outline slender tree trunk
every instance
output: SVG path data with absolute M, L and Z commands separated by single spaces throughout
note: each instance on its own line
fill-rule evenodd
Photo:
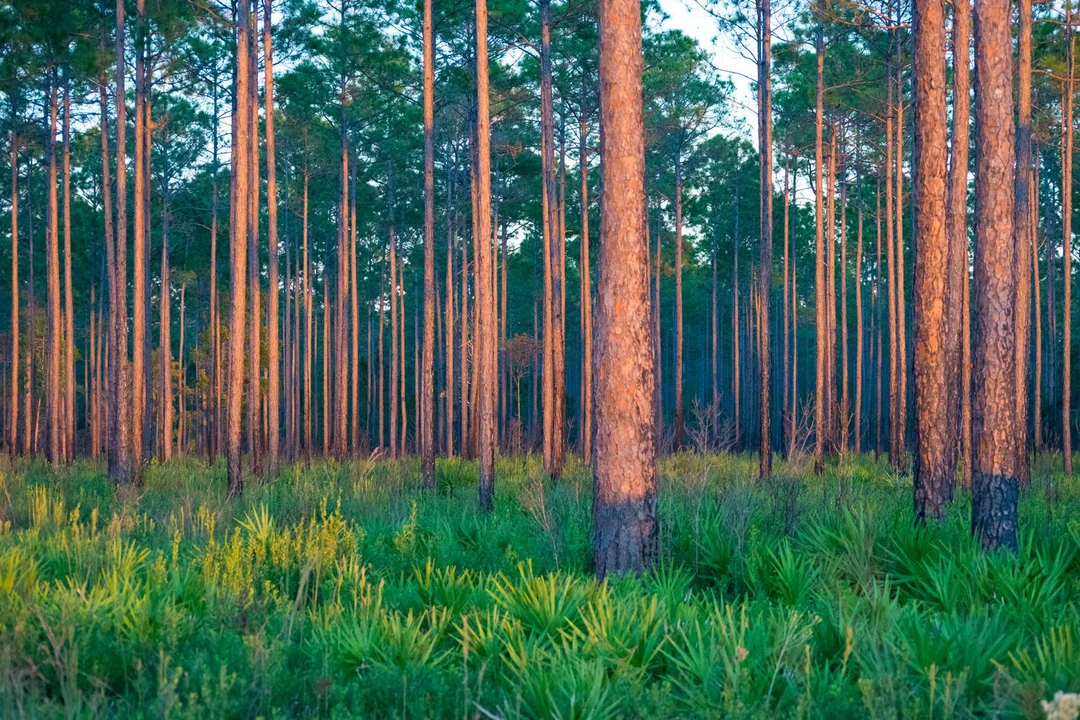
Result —
M 268 441 L 266 466 L 272 476 L 278 469 L 280 449 L 280 377 L 279 314 L 279 248 L 277 218 L 278 204 L 276 180 L 276 155 L 274 125 L 274 94 L 272 28 L 272 0 L 263 0 L 263 16 L 264 88 L 268 227 L 268 281 L 266 314 L 267 320 L 267 417 L 268 421 L 267 434 Z
M 897 216 L 894 212 L 893 156 L 895 136 L 893 132 L 894 120 L 893 85 L 891 68 L 887 74 L 886 140 L 885 176 L 886 194 L 886 238 L 888 285 L 889 357 L 889 426 L 890 432 L 889 459 L 894 468 L 902 468 L 904 451 L 901 438 L 899 414 L 899 375 L 905 370 L 899 361 L 898 314 L 903 311 L 902 295 L 898 296 L 896 280 L 897 276 L 896 267 L 898 260 L 896 249 L 894 220 Z
M 760 46 L 758 57 L 759 77 L 758 81 L 759 109 L 759 157 L 761 198 L 760 207 L 760 305 L 759 326 L 761 335 L 760 350 L 760 428 L 759 477 L 763 479 L 771 475 L 771 421 L 770 382 L 771 366 L 770 343 L 770 310 L 772 271 L 772 226 L 773 204 L 771 60 L 771 0 L 759 0 L 759 9 L 761 21 Z
M 356 171 L 357 163 L 353 163 L 354 173 L 351 189 L 350 211 L 351 223 L 349 245 L 349 294 L 351 318 L 350 391 L 351 401 L 349 454 L 355 455 L 360 447 L 360 402 L 359 397 L 360 375 L 360 326 L 361 322 L 359 304 L 360 289 L 358 284 L 357 253 L 357 220 L 356 199 L 357 191 Z
M 684 429 L 683 382 L 684 360 L 683 311 L 683 251 L 682 232 L 683 228 L 682 211 L 682 166 L 681 157 L 678 153 L 675 158 L 674 172 L 675 178 L 675 239 L 675 356 L 674 360 L 675 410 L 673 447 L 676 451 L 682 448 Z
M 1031 239 L 1032 231 L 1031 186 L 1033 181 L 1031 83 L 1031 33 L 1032 13 L 1031 0 L 1019 0 L 1017 11 L 1019 20 L 1018 35 L 1017 96 L 1018 110 L 1016 148 L 1014 226 L 1016 261 L 1016 428 L 1017 476 L 1021 488 L 1030 487 L 1028 415 L 1028 378 L 1030 367 L 1031 306 Z
M 1039 260 L 1038 256 L 1039 244 L 1039 196 L 1038 192 L 1039 172 L 1038 155 L 1035 156 L 1033 181 L 1030 188 L 1031 202 L 1031 235 L 1030 239 L 1032 264 L 1034 321 L 1034 375 L 1032 387 L 1034 392 L 1033 405 L 1033 448 L 1036 453 L 1043 449 L 1042 423 L 1042 385 L 1043 369 L 1042 346 L 1042 316 Z
M 946 459 L 950 472 L 955 473 L 957 463 L 961 456 L 961 439 L 970 432 L 962 427 L 969 415 L 962 411 L 971 402 L 968 394 L 962 391 L 965 377 L 970 376 L 970 366 L 962 361 L 968 270 L 967 202 L 970 134 L 970 59 L 971 13 L 970 0 L 956 0 L 953 4 L 952 51 L 953 61 L 953 124 L 947 198 L 948 272 L 946 291 L 945 333 L 946 395 Z M 970 459 L 965 445 L 963 451 L 964 476 L 970 479 Z
M 45 142 L 45 158 L 48 168 L 47 207 L 46 220 L 47 300 L 46 397 L 47 425 L 47 459 L 54 466 L 63 462 L 61 427 L 63 408 L 60 392 L 61 372 L 61 331 L 63 320 L 61 312 L 59 254 L 59 232 L 57 190 L 56 136 L 58 108 L 58 85 L 57 72 L 54 68 L 50 74 L 48 127 Z
M 780 414 L 781 422 L 781 448 L 790 447 L 789 441 L 793 429 L 793 416 L 789 414 L 789 403 L 791 396 L 789 381 L 790 373 L 790 342 L 789 334 L 791 315 L 790 301 L 792 296 L 789 285 L 790 267 L 790 192 L 791 170 L 789 156 L 785 170 L 783 200 L 783 224 L 782 293 L 782 356 L 781 365 L 782 401 Z M 713 313 L 715 317 L 716 306 L 714 282 Z M 715 256 L 713 262 L 715 276 Z
M 249 6 L 250 41 L 247 89 L 248 95 L 245 119 L 249 126 L 249 160 L 247 168 L 249 176 L 246 235 L 247 239 L 248 309 L 247 317 L 248 350 L 247 435 L 252 473 L 258 475 L 262 473 L 262 427 L 261 352 L 262 346 L 260 312 L 261 307 L 260 290 L 259 216 L 259 192 L 258 93 L 257 82 L 258 62 L 257 1 Z
M 390 414 L 389 443 L 392 456 L 398 457 L 399 404 L 398 399 L 399 376 L 398 339 L 398 284 L 396 242 L 393 223 L 389 229 L 389 292 L 388 297 L 390 305 L 390 385 L 389 390 Z
M 310 174 L 308 164 L 308 142 L 305 134 L 303 193 L 303 201 L 302 253 L 303 273 L 302 286 L 305 318 L 304 331 L 303 405 L 304 447 L 305 461 L 310 463 L 313 448 L 312 431 L 315 421 L 312 410 L 313 376 L 313 321 L 314 287 L 313 269 L 309 253 L 309 188 Z
M 1066 7 L 1067 43 L 1067 78 L 1065 82 L 1063 123 L 1064 129 L 1062 174 L 1063 294 L 1062 388 L 1062 441 L 1065 475 L 1072 477 L 1073 471 L 1071 432 L 1072 428 L 1071 415 L 1071 303 L 1072 297 L 1071 248 L 1073 144 L 1073 127 L 1075 52 L 1075 42 L 1072 29 L 1071 3 L 1067 0 Z
M 432 16 L 432 0 L 423 0 L 423 63 L 424 183 L 424 314 L 421 404 L 419 421 L 422 475 L 424 488 L 435 489 L 434 381 L 435 317 L 435 269 L 434 168 L 434 46 Z
M 855 273 L 856 327 L 856 358 L 855 383 L 854 422 L 853 426 L 854 442 L 854 451 L 856 455 L 860 455 L 862 451 L 862 417 L 863 395 L 864 365 L 864 324 L 863 301 L 863 245 L 864 215 L 862 197 L 862 179 L 860 175 L 856 180 L 859 189 L 857 203 L 857 240 Z
M 741 360 L 739 318 L 740 295 L 739 284 L 739 246 L 741 239 L 741 202 L 738 181 L 736 179 L 734 219 L 732 280 L 733 293 L 732 328 L 732 361 L 733 373 L 732 394 L 734 406 L 734 418 L 733 449 L 737 450 L 741 449 L 740 443 L 741 429 Z
M 446 290 L 446 299 L 445 306 L 446 318 L 445 383 L 446 453 L 451 459 L 455 453 L 454 430 L 455 374 L 455 329 L 454 306 L 455 302 L 454 283 L 454 256 L 453 189 L 452 182 L 448 182 L 447 215 Z
M 171 308 L 168 233 L 169 228 L 168 203 L 168 191 L 166 188 L 163 199 L 162 230 L 162 251 L 160 277 L 161 286 L 160 291 L 159 371 L 160 376 L 159 395 L 160 414 L 159 443 L 159 459 L 163 462 L 172 458 L 174 420 L 173 407 L 171 337 Z
M 65 428 L 66 461 L 70 463 L 75 458 L 76 422 L 74 347 L 75 345 L 72 275 L 71 228 L 71 194 L 70 147 L 71 119 L 70 96 L 70 79 L 66 78 L 64 92 L 63 145 L 63 172 L 64 280 L 64 322 Z
M 210 297 L 211 367 L 210 388 L 212 398 L 208 410 L 209 414 L 207 439 L 209 463 L 214 466 L 221 444 L 221 416 L 222 370 L 220 332 L 220 311 L 217 275 L 218 247 L 218 129 L 218 84 L 216 74 L 212 86 L 212 100 L 214 127 L 212 134 L 211 183 L 211 246 L 209 291 Z
M 581 208 L 580 257 L 582 334 L 581 393 L 582 415 L 581 425 L 583 462 L 591 467 L 593 456 L 593 436 L 594 432 L 593 413 L 593 309 L 590 255 L 587 128 L 585 110 L 583 108 L 579 121 L 579 164 L 581 180 Z M 506 297 L 505 260 L 504 261 L 504 286 L 503 307 L 505 328 Z M 505 234 L 504 236 L 504 258 L 505 256 Z
M 896 244 L 896 271 L 898 355 L 898 428 L 901 468 L 907 468 L 907 403 L 908 399 L 907 380 L 908 375 L 906 322 L 907 306 L 905 302 L 905 256 L 903 226 L 904 215 L 903 188 L 903 168 L 904 154 L 903 149 L 904 129 L 903 58 L 903 39 L 898 42 L 896 69 L 897 77 L 896 88 L 897 92 L 896 119 L 896 190 L 895 194 L 896 216 L 895 240 Z
M 975 391 L 973 407 L 974 462 L 972 478 L 972 530 L 986 548 L 1002 547 L 1017 552 L 1017 471 L 1016 467 L 1015 326 L 1016 277 L 1014 267 L 1015 249 L 1013 240 L 1014 166 L 1014 137 L 1012 91 L 1013 76 L 1010 30 L 1010 6 L 1007 0 L 979 0 L 975 10 L 976 33 L 976 157 L 975 186 L 977 211 L 975 267 L 977 319 L 975 357 Z
M 477 141 L 477 176 L 479 181 L 477 189 L 477 236 L 481 240 L 477 257 L 477 313 L 479 318 L 477 339 L 477 360 L 480 366 L 479 387 L 479 505 L 481 511 L 490 512 L 494 506 L 495 464 L 496 441 L 495 430 L 495 413 L 497 398 L 497 340 L 494 314 L 493 273 L 491 242 L 490 125 L 488 66 L 487 9 L 486 0 L 476 0 L 476 23 Z
M 107 94 L 103 77 L 99 93 L 103 173 L 102 178 L 107 263 L 109 276 L 109 302 L 110 318 L 108 336 L 109 345 L 108 452 L 109 476 L 119 485 L 129 484 L 134 480 L 130 456 L 130 416 L 126 410 L 130 404 L 130 381 L 127 364 L 128 325 L 126 277 L 126 238 L 127 216 L 126 165 L 126 125 L 124 1 L 116 0 L 116 37 L 115 41 L 117 117 L 116 184 L 116 224 L 114 236 L 112 224 L 112 207 L 109 197 L 111 185 L 109 171 Z M 28 452 L 32 446 L 30 431 L 29 383 L 32 373 L 32 367 L 28 362 L 27 377 L 25 444 Z M 31 313 L 33 308 L 32 262 L 30 264 L 31 282 Z
M 825 423 L 826 400 L 825 393 L 825 372 L 827 333 L 824 230 L 823 217 L 823 80 L 824 49 L 822 22 L 819 18 L 816 49 L 817 65 L 815 150 L 815 225 L 816 229 L 815 244 L 815 308 L 816 330 L 815 397 L 815 473 L 821 475 L 824 471 L 824 459 L 826 428 Z
M 329 263 L 325 261 L 322 276 L 323 283 L 322 334 L 322 431 L 323 456 L 328 457 L 330 453 L 331 428 L 330 397 L 331 367 L 330 350 L 330 301 L 329 278 L 327 270 Z
M 10 155 L 11 167 L 11 310 L 11 382 L 10 405 L 8 420 L 8 444 L 9 455 L 13 458 L 18 452 L 18 443 L 19 409 L 21 385 L 21 378 L 19 366 L 20 356 L 19 290 L 18 199 L 18 157 L 19 139 L 15 129 L 16 125 L 15 112 L 13 108 Z M 104 157 L 103 171 L 108 172 L 108 160 Z M 103 143 L 108 141 L 104 139 L 106 131 L 102 129 Z M 104 82 L 100 93 L 104 94 Z M 106 199 L 106 214 L 109 212 Z M 111 242 L 107 236 L 106 243 Z
M 840 442 L 841 454 L 845 455 L 850 451 L 851 413 L 849 378 L 848 316 L 847 285 L 848 279 L 847 238 L 847 201 L 846 186 L 842 186 L 841 191 L 840 230 L 840 293 L 841 316 L 840 326 L 841 342 L 841 398 L 839 419 L 840 425 Z
M 599 0 L 602 155 L 603 173 L 599 287 L 597 313 L 595 390 L 597 402 L 596 463 L 593 510 L 593 561 L 597 576 L 645 571 L 654 562 L 657 550 L 656 489 L 652 359 L 649 352 L 647 251 L 645 246 L 644 141 L 641 78 L 642 70 L 640 4 L 635 0 Z
M 234 118 L 233 126 L 230 209 L 230 298 L 229 361 L 226 393 L 227 403 L 227 455 L 229 496 L 239 496 L 243 488 L 241 449 L 241 422 L 243 406 L 245 318 L 247 255 L 247 235 L 249 180 L 250 123 L 248 118 L 250 97 L 249 48 L 249 0 L 237 0 L 237 62 Z
M 131 374 L 132 394 L 131 405 L 132 421 L 131 456 L 136 472 L 141 474 L 141 466 L 146 451 L 147 401 L 146 392 L 148 373 L 144 348 L 148 346 L 147 334 L 146 280 L 147 256 L 147 212 L 149 195 L 146 154 L 148 125 L 147 121 L 146 54 L 147 34 L 145 16 L 145 0 L 137 0 L 136 49 L 135 139 L 134 187 L 134 235 L 132 242 L 133 285 L 132 290 L 132 361 Z
M 876 411 L 875 424 L 875 462 L 880 461 L 883 445 L 883 428 L 884 408 L 882 387 L 883 383 L 883 327 L 884 313 L 881 296 L 882 272 L 883 268 L 882 259 L 882 228 L 881 177 L 879 173 L 875 195 L 876 206 L 875 217 L 876 228 L 875 233 L 876 255 L 874 287 L 874 317 L 876 341 L 875 363 L 876 367 L 875 378 L 876 387 L 875 392 L 876 397 L 875 404 Z
M 554 280 L 553 276 L 555 216 L 554 142 L 550 37 L 551 33 L 550 0 L 541 0 L 540 9 L 541 31 L 541 149 L 542 171 L 542 220 L 544 281 L 543 332 L 543 449 L 545 473 L 550 477 L 557 477 L 554 442 L 555 431 L 554 312 Z
M 936 0 L 916 0 L 914 7 L 914 118 L 915 138 L 914 155 L 915 233 L 919 251 L 916 256 L 914 291 L 916 448 L 914 482 L 914 509 L 917 523 L 930 518 L 942 522 L 952 493 L 952 479 L 947 456 L 945 431 L 949 412 L 946 403 L 946 367 L 944 353 L 945 303 L 948 269 L 948 238 L 946 230 L 946 151 L 945 34 L 944 4 Z

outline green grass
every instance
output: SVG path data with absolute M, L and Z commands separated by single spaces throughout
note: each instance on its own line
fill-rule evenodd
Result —
M 223 469 L 184 459 L 148 468 L 143 488 L 115 490 L 99 465 L 83 463 L 54 474 L 38 462 L 0 469 L 0 717 L 248 718 L 295 717 L 777 718 L 1043 717 L 1041 702 L 1060 692 L 1080 692 L 1080 482 L 1054 475 L 1054 457 L 1039 461 L 1021 507 L 1022 547 L 1019 557 L 983 554 L 968 535 L 969 500 L 959 496 L 944 526 L 917 530 L 911 525 L 910 482 L 863 458 L 848 461 L 821 479 L 778 461 L 776 479 L 759 485 L 753 457 L 683 455 L 662 461 L 658 496 L 662 562 L 652 575 L 597 584 L 589 574 L 591 480 L 587 468 L 572 462 L 560 483 L 544 483 L 537 458 L 500 459 L 495 514 L 476 515 L 475 466 L 458 460 L 439 463 L 439 494 L 422 494 L 415 459 L 288 467 L 275 479 L 251 482 L 241 501 L 226 502 Z

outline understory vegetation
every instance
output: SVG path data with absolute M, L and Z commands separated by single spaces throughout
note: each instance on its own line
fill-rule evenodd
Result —
M 241 500 L 226 501 L 225 468 L 185 459 L 148 467 L 142 487 L 116 489 L 98 464 L 81 463 L 55 471 L 32 461 L 0 473 L 0 717 L 136 717 L 175 718 L 336 717 L 598 718 L 633 717 L 1044 717 L 1043 702 L 1058 692 L 1080 692 L 1080 482 L 1053 474 L 1061 458 L 1040 458 L 1021 506 L 1023 534 L 1019 555 L 983 553 L 969 533 L 970 504 L 962 492 L 943 526 L 912 527 L 910 482 L 868 458 L 850 458 L 817 479 L 804 463 L 777 463 L 775 479 L 760 485 L 753 456 L 680 454 L 661 461 L 658 497 L 661 566 L 649 576 L 598 583 L 590 576 L 591 475 L 578 463 L 557 483 L 546 482 L 538 458 L 500 459 L 495 513 L 476 514 L 475 465 L 455 459 L 438 462 L 439 493 L 422 493 L 416 460 L 365 460 L 287 468 L 272 480 L 251 483 Z

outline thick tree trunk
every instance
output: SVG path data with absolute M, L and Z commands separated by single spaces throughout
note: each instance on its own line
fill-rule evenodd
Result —
M 1013 75 L 1010 30 L 1010 6 L 1007 0 L 978 0 L 975 9 L 976 33 L 976 159 L 975 184 L 977 214 L 975 264 L 977 321 L 975 355 L 975 391 L 973 408 L 974 462 L 972 480 L 972 529 L 985 547 L 1017 550 L 1017 503 L 1015 361 L 1015 318 L 1016 284 L 1013 235 L 1014 171 L 1014 137 L 1012 91 Z
M 947 456 L 945 434 L 949 412 L 946 402 L 946 367 L 944 353 L 945 307 L 948 261 L 948 238 L 946 230 L 946 158 L 945 35 L 944 4 L 938 0 L 916 0 L 914 6 L 914 118 L 915 138 L 914 155 L 915 231 L 917 248 L 914 289 L 916 448 L 914 482 L 914 509 L 917 522 L 944 519 L 946 506 L 951 499 L 952 479 Z
M 654 562 L 657 550 L 655 446 L 653 435 L 653 373 L 648 324 L 648 263 L 645 243 L 644 142 L 641 78 L 642 69 L 640 3 L 635 0 L 599 0 L 602 155 L 603 175 L 599 287 L 597 313 L 595 393 L 597 401 L 596 460 L 593 512 L 593 567 L 601 579 L 610 573 L 643 572 Z

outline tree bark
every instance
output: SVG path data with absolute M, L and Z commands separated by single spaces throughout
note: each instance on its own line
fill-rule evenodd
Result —
M 279 308 L 279 249 L 277 219 L 278 204 L 276 180 L 276 155 L 274 125 L 274 90 L 272 34 L 272 0 L 263 0 L 264 95 L 265 113 L 268 231 L 268 281 L 266 314 L 267 320 L 267 346 L 268 350 L 267 367 L 267 469 L 272 476 L 278 469 L 280 448 L 280 385 Z
M 481 240 L 477 259 L 477 312 L 479 317 L 477 343 L 477 359 L 480 365 L 479 382 L 479 481 L 479 507 L 482 512 L 491 512 L 494 506 L 495 464 L 496 439 L 495 432 L 495 413 L 497 398 L 497 339 L 494 312 L 493 272 L 491 238 L 490 131 L 487 29 L 487 0 L 476 0 L 477 150 L 477 209 L 477 237 Z
M 423 0 L 423 79 L 424 169 L 424 313 L 422 372 L 421 411 L 419 419 L 422 475 L 424 487 L 430 490 L 435 489 L 434 380 L 435 318 L 435 306 L 436 302 L 434 254 L 435 250 L 434 185 L 434 47 L 432 16 L 432 0 Z
M 1013 77 L 1010 30 L 1010 3 L 1006 0 L 977 0 L 974 17 L 980 31 L 976 35 L 976 253 L 975 260 L 976 302 L 975 391 L 973 409 L 974 462 L 972 480 L 972 530 L 986 548 L 1005 548 L 1017 552 L 1017 501 L 1015 369 L 1015 319 L 1016 283 L 1013 235 L 1014 174 Z
M 243 405 L 247 253 L 248 189 L 249 178 L 250 123 L 248 117 L 250 97 L 249 82 L 249 0 L 237 0 L 237 64 L 232 149 L 230 213 L 230 312 L 228 373 L 226 393 L 227 407 L 227 439 L 226 446 L 229 496 L 234 498 L 242 492 L 243 484 L 241 449 L 241 425 Z
M 965 308 L 965 288 L 968 283 L 968 243 L 967 208 L 970 131 L 970 61 L 971 11 L 970 0 L 953 0 L 952 50 L 953 62 L 953 124 L 947 198 L 948 272 L 946 293 L 945 344 L 946 381 L 946 441 L 947 461 L 953 474 L 963 453 L 964 476 L 970 478 L 970 459 L 961 442 L 967 433 L 963 426 L 969 416 L 962 411 L 971 399 L 963 390 L 964 382 L 962 378 L 970 374 L 970 366 L 962 362 Z
M 773 217 L 773 184 L 771 66 L 771 0 L 759 0 L 759 11 L 761 20 L 760 47 L 758 58 L 759 131 L 760 202 L 760 310 L 759 325 L 761 337 L 760 348 L 760 425 L 759 478 L 764 479 L 771 475 L 771 417 L 770 386 L 771 366 L 770 343 L 770 312 L 772 269 Z
M 597 403 L 596 459 L 593 512 L 593 560 L 598 577 L 626 572 L 642 572 L 653 564 L 657 550 L 655 447 L 653 414 L 653 372 L 649 333 L 648 263 L 645 243 L 644 142 L 641 76 L 642 68 L 640 4 L 637 0 L 599 0 L 599 25 L 602 149 L 603 173 L 599 288 L 597 314 L 595 387 Z
M 48 167 L 48 176 L 46 220 L 47 308 L 46 384 L 45 389 L 47 420 L 47 439 L 46 452 L 48 461 L 55 466 L 63 462 L 61 427 L 63 408 L 60 392 L 61 372 L 61 331 L 63 320 L 61 312 L 60 289 L 59 252 L 58 246 L 59 232 L 57 190 L 56 136 L 58 108 L 58 83 L 56 68 L 50 73 L 48 126 L 45 141 L 45 161 Z
M 15 129 L 16 125 L 16 115 L 13 107 L 10 154 L 11 172 L 11 315 L 11 382 L 10 405 L 8 417 L 8 454 L 13 458 L 17 455 L 19 435 L 18 431 L 21 378 L 19 366 L 20 356 L 19 285 L 18 178 L 18 155 L 19 139 Z M 103 169 L 107 174 L 107 157 L 104 157 Z M 108 141 L 104 139 L 106 131 L 102 129 L 103 143 Z M 100 93 L 104 93 L 104 83 Z M 106 199 L 106 214 L 108 208 Z
M 65 82 L 63 107 L 63 162 L 62 173 L 63 177 L 64 279 L 64 326 L 65 425 L 64 429 L 66 454 L 65 458 L 68 463 L 74 460 L 76 448 L 76 420 L 74 351 L 75 343 L 72 276 L 71 225 L 71 191 L 70 150 L 71 119 L 70 96 L 70 77 Z
M 945 33 L 944 4 L 939 0 L 916 0 L 914 6 L 914 169 L 916 256 L 914 291 L 916 448 L 914 482 L 914 509 L 917 524 L 930 518 L 940 522 L 951 499 L 952 481 L 947 455 L 945 431 L 949 412 L 946 403 L 946 367 L 944 354 L 945 306 L 948 262 L 948 238 L 946 230 L 946 162 Z

